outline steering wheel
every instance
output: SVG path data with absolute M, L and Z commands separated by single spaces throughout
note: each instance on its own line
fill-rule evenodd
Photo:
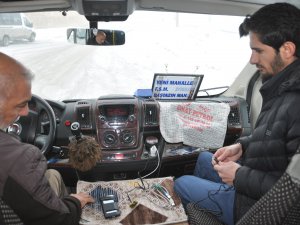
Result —
M 14 125 L 20 126 L 21 128 L 18 134 L 22 142 L 30 143 L 36 146 L 40 149 L 43 154 L 45 154 L 51 149 L 55 135 L 56 127 L 56 119 L 55 114 L 52 108 L 45 100 L 40 97 L 36 95 L 32 95 L 32 98 L 29 104 L 33 106 L 29 111 L 28 115 L 20 118 Z M 40 125 L 39 120 L 40 114 L 43 109 L 48 114 L 49 126 L 48 134 L 43 134 L 43 127 L 37 127 Z

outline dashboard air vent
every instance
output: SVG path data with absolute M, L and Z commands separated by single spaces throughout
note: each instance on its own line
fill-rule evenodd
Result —
M 222 100 L 223 103 L 228 103 L 229 104 L 234 102 L 231 100 Z
M 240 117 L 239 110 L 237 106 L 233 106 L 233 107 L 231 106 L 229 115 L 228 116 L 228 123 L 231 125 L 240 125 Z
M 80 124 L 82 129 L 83 128 L 91 128 L 91 123 L 90 112 L 89 107 L 84 107 L 80 108 L 77 108 L 77 120 Z
M 85 105 L 89 103 L 85 101 L 84 101 L 80 101 L 76 103 L 79 105 Z
M 158 115 L 157 106 L 154 104 L 146 104 L 144 109 L 145 117 L 144 116 L 145 120 L 145 125 L 158 125 Z

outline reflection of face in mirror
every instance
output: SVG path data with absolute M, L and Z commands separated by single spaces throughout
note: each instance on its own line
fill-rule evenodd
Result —
M 100 45 L 103 45 L 108 44 L 106 40 L 106 34 L 102 31 L 98 31 L 96 36 L 95 38 L 96 42 Z
M 123 31 L 117 30 L 102 30 L 104 29 L 99 30 L 94 28 L 90 29 L 78 28 L 69 28 L 67 31 L 67 40 L 71 43 L 85 45 L 109 46 L 116 45 L 123 45 L 125 42 L 125 34 Z
M 92 45 L 109 45 L 109 42 L 106 40 L 107 36 L 105 32 L 100 30 L 96 31 L 93 31 L 93 33 L 90 39 L 89 39 L 87 44 Z

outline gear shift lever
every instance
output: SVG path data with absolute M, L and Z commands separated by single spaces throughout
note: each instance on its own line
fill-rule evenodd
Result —
M 71 124 L 71 128 L 70 126 L 72 134 L 75 136 L 76 140 L 78 140 L 82 138 L 81 128 L 79 123 L 78 122 L 74 122 Z
M 94 137 L 86 136 L 81 133 L 80 124 L 77 122 L 73 122 L 70 127 L 73 136 L 71 137 L 70 138 L 70 142 L 68 146 L 69 150 L 69 161 L 72 166 L 76 169 L 80 171 L 87 171 L 92 169 L 97 163 L 101 158 L 101 150 L 100 146 L 96 141 Z

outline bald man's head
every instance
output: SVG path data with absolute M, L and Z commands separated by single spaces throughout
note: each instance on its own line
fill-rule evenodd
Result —
M 2 53 L 0 53 L 0 101 L 8 97 L 14 92 L 16 91 L 15 89 L 16 85 L 20 79 L 24 79 L 30 83 L 32 82 L 33 76 L 31 72 L 19 62 L 9 56 Z
M 24 116 L 28 114 L 28 102 L 31 98 L 31 83 L 33 76 L 31 72 L 20 63 L 16 60 L 0 52 L 0 128 L 5 129 L 8 125 L 12 123 L 20 116 Z

